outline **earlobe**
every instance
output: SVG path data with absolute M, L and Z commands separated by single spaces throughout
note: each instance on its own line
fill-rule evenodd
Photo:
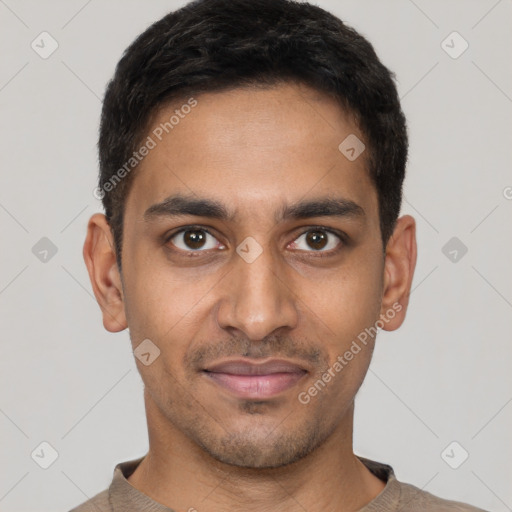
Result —
M 118 332 L 124 330 L 127 326 L 124 304 L 121 278 L 117 264 L 112 234 L 109 223 L 104 215 L 97 213 L 90 218 L 87 229 L 87 233 L 83 248 L 83 255 L 95 297 L 102 311 L 104 328 L 111 332 Z
M 413 217 L 406 215 L 398 219 L 393 233 L 388 242 L 386 249 L 384 273 L 384 281 L 381 310 L 381 316 L 384 330 L 392 331 L 400 327 L 405 318 L 416 263 L 417 253 L 415 222 Z

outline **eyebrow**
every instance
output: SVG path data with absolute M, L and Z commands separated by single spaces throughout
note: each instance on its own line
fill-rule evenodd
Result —
M 206 217 L 229 222 L 233 222 L 237 216 L 236 211 L 231 211 L 218 201 L 204 198 L 198 198 L 177 194 L 168 197 L 162 201 L 151 206 L 146 210 L 143 216 L 144 221 L 149 222 L 158 218 L 190 216 Z M 349 199 L 338 197 L 329 197 L 313 200 L 302 200 L 292 204 L 283 206 L 275 215 L 276 222 L 292 219 L 297 220 L 318 217 L 364 218 L 365 212 L 361 206 Z

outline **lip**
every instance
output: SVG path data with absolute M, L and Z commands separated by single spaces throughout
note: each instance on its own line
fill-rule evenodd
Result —
M 213 382 L 236 396 L 241 398 L 262 399 L 270 398 L 291 388 L 309 372 L 300 365 L 283 359 L 269 359 L 261 362 L 245 359 L 232 359 L 218 362 L 209 366 L 203 370 L 204 375 Z

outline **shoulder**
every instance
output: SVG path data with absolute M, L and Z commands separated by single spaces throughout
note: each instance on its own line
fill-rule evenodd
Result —
M 112 512 L 112 510 L 109 499 L 109 491 L 108 489 L 99 493 L 88 500 L 69 511 L 70 512 Z
M 465 503 L 443 499 L 409 484 L 404 483 L 400 483 L 400 497 L 398 509 L 404 512 L 487 512 L 482 509 L 470 505 Z

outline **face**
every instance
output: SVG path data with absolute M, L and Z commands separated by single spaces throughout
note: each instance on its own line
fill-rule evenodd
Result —
M 331 100 L 310 89 L 296 84 L 284 84 L 266 89 L 242 89 L 196 96 L 197 104 L 166 133 L 161 128 L 180 105 L 162 108 L 148 134 L 157 143 L 137 168 L 125 206 L 122 277 L 112 259 L 99 264 L 110 278 L 94 288 L 103 309 L 105 326 L 114 332 L 128 325 L 134 351 L 145 340 L 146 364 L 136 359 L 145 387 L 149 423 L 182 436 L 218 461 L 244 467 L 258 468 L 284 466 L 312 452 L 346 423 L 356 393 L 366 373 L 375 341 L 370 335 L 363 344 L 360 335 L 401 299 L 402 304 L 413 274 L 399 271 L 401 258 L 385 257 L 380 233 L 377 194 L 365 168 L 365 153 L 351 161 L 337 147 L 351 133 L 365 141 L 354 122 Z M 396 312 L 385 328 L 397 328 L 403 316 Z M 95 257 L 90 255 L 88 266 L 91 271 Z

